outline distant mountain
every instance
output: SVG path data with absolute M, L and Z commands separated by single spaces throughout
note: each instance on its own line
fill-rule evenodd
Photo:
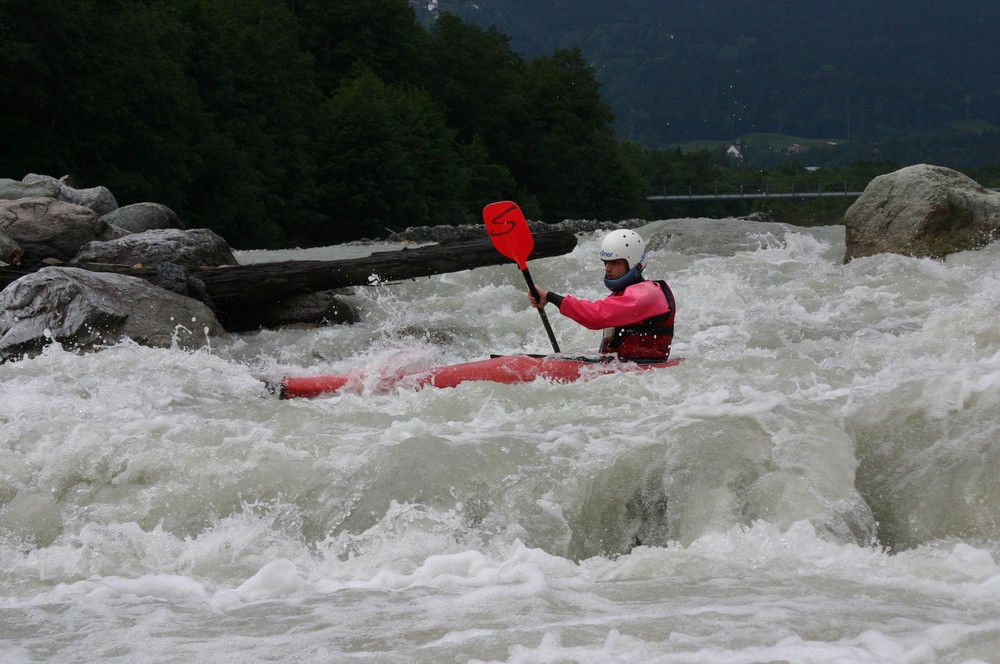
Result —
M 435 14 L 446 10 L 482 27 L 493 26 L 510 37 L 513 48 L 527 57 L 550 54 L 557 48 L 580 48 L 602 84 L 602 93 L 616 113 L 616 135 L 658 148 L 696 139 L 732 139 L 760 131 L 840 140 L 948 129 L 957 125 L 980 128 L 1000 125 L 1000 2 L 993 0 L 724 0 L 703 1 L 603 0 L 423 0 L 413 4 L 424 22 L 432 22 Z

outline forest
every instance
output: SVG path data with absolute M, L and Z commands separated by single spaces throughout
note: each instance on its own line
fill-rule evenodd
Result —
M 964 128 L 969 134 L 1000 125 L 1000 70 L 995 66 L 1000 30 L 1000 3 L 977 0 L 715 0 L 711 2 L 627 0 L 435 0 L 434 4 L 414 3 L 424 22 L 446 9 L 477 25 L 492 26 L 512 36 L 514 49 L 531 56 L 577 46 L 591 64 L 616 117 L 614 127 L 619 138 L 661 148 L 696 140 L 713 138 L 729 140 L 759 132 L 862 142 L 859 159 L 880 139 L 892 137 L 895 145 L 882 145 L 883 158 L 905 158 L 903 138 Z M 915 151 L 936 147 L 919 139 Z
M 238 249 L 317 246 L 385 236 L 409 226 L 476 223 L 485 202 L 507 198 L 519 201 L 529 218 L 552 222 L 570 218 L 603 219 L 651 218 L 668 214 L 743 214 L 762 204 L 739 201 L 705 211 L 690 204 L 654 205 L 646 199 L 652 193 L 704 191 L 711 187 L 767 187 L 862 186 L 872 177 L 907 162 L 890 156 L 857 154 L 816 171 L 800 158 L 733 163 L 722 144 L 695 150 L 622 136 L 606 87 L 581 47 L 557 46 L 546 52 L 523 55 L 502 30 L 446 12 L 429 17 L 403 0 L 0 0 L 0 85 L 5 102 L 0 109 L 0 177 L 19 179 L 29 172 L 70 177 L 78 187 L 106 185 L 122 204 L 154 200 L 175 209 L 188 227 L 210 227 Z M 813 224 L 836 217 L 838 202 L 782 212 Z M 996 177 L 991 160 L 966 167 L 972 177 Z

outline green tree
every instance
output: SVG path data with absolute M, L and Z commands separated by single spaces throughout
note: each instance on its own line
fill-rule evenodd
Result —
M 268 0 L 176 0 L 193 32 L 189 70 L 210 115 L 212 131 L 200 144 L 202 160 L 189 191 L 186 213 L 197 224 L 212 227 L 235 246 L 251 248 L 293 242 L 308 233 L 309 228 L 321 219 L 317 206 L 315 135 L 322 96 L 313 81 L 312 59 L 299 47 L 297 18 L 287 6 Z
M 293 0 L 289 3 L 294 7 L 302 27 L 302 46 L 315 59 L 315 80 L 325 94 L 332 94 L 342 81 L 351 77 L 356 66 L 363 65 L 387 82 L 413 81 L 420 71 L 426 36 L 407 0 L 355 0 L 335 2 L 328 0 Z
M 613 114 L 600 96 L 597 81 L 579 50 L 562 50 L 548 58 L 540 57 L 528 63 L 528 101 L 533 114 L 523 131 L 532 146 L 525 151 L 523 162 L 513 171 L 539 199 L 545 221 L 560 221 L 567 218 L 599 218 L 616 219 L 643 215 L 647 210 L 644 200 L 645 192 L 639 175 L 626 160 L 610 128 Z
M 0 89 L 4 90 L 6 110 L 0 123 L 0 171 L 15 176 L 31 171 L 60 176 L 68 173 L 80 186 L 106 185 L 121 201 L 158 200 L 175 204 L 183 200 L 183 190 L 200 158 L 193 145 L 208 123 L 195 89 L 185 72 L 188 30 L 165 5 L 154 2 L 100 2 L 84 0 L 3 0 L 0 4 Z
M 485 202 L 515 197 L 533 213 L 538 212 L 534 199 L 512 174 L 511 167 L 523 161 L 525 153 L 532 148 L 522 130 L 531 112 L 524 97 L 526 81 L 525 62 L 509 48 L 509 37 L 494 30 L 486 30 L 463 22 L 455 16 L 444 13 L 431 27 L 424 60 L 425 69 L 421 77 L 422 85 L 444 111 L 446 121 L 453 130 L 460 145 L 461 164 L 467 175 L 467 185 L 463 197 L 465 211 L 470 220 L 477 220 Z
M 314 229 L 312 240 L 324 243 L 337 243 L 367 237 L 377 237 L 415 225 L 437 225 L 464 219 L 461 198 L 465 185 L 465 175 L 458 166 L 461 158 L 452 131 L 446 126 L 443 115 L 427 94 L 419 89 L 387 84 L 368 68 L 361 68 L 356 76 L 343 84 L 324 107 L 319 146 L 324 159 L 320 172 L 322 190 L 322 210 L 328 221 Z
M 471 142 L 478 138 L 496 161 L 507 162 L 510 155 L 522 153 L 525 147 L 519 131 L 530 111 L 524 98 L 526 79 L 525 64 L 522 58 L 510 49 L 508 37 L 493 30 L 486 30 L 463 22 L 455 16 L 446 13 L 440 17 L 431 28 L 425 59 L 426 68 L 421 79 L 424 86 L 445 111 L 447 121 L 463 142 Z

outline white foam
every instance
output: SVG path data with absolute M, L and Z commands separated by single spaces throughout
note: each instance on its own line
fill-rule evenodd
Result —
M 374 389 L 314 400 L 282 401 L 267 396 L 260 378 L 297 370 L 320 373 L 435 365 L 481 358 L 492 352 L 546 352 L 549 342 L 513 264 L 351 291 L 346 296 L 363 317 L 355 326 L 257 332 L 192 353 L 127 344 L 84 356 L 53 347 L 31 361 L 0 364 L 0 523 L 22 530 L 21 537 L 0 534 L 0 604 L 6 622 L 1 651 L 23 661 L 226 661 L 257 659 L 424 661 L 990 661 L 1000 636 L 996 423 L 1000 346 L 1000 248 L 934 261 L 882 255 L 842 264 L 843 230 L 685 220 L 650 224 L 650 277 L 667 276 L 679 301 L 675 354 L 688 358 L 675 368 L 564 385 L 541 381 L 527 385 L 466 384 L 447 390 Z M 584 237 L 572 254 L 531 262 L 535 281 L 558 292 L 603 297 L 595 237 Z M 592 351 L 598 338 L 550 309 L 549 318 L 564 349 Z

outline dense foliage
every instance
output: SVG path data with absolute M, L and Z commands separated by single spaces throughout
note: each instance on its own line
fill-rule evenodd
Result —
M 161 201 L 176 210 L 188 225 L 213 228 L 238 248 L 325 244 L 378 236 L 412 226 L 475 222 L 486 201 L 515 197 L 534 218 L 621 217 L 645 213 L 645 190 L 611 131 L 612 111 L 600 95 L 593 71 L 577 50 L 562 50 L 528 60 L 511 50 L 507 36 L 446 16 L 425 29 L 405 0 L 283 0 L 0 0 L 0 87 L 6 94 L 0 113 L 0 175 L 18 178 L 29 172 L 72 176 L 79 186 L 106 185 L 122 202 Z
M 956 72 L 929 56 L 916 62 L 874 58 L 853 48 L 835 60 L 832 45 L 847 36 L 844 16 L 863 7 L 859 0 L 843 0 L 822 10 L 834 21 L 824 42 L 811 24 L 779 46 L 823 46 L 797 65 L 773 71 L 779 24 L 758 35 L 754 11 L 793 7 L 788 2 L 744 3 L 614 3 L 519 0 L 448 1 L 488 23 L 448 13 L 420 14 L 404 0 L 0 0 L 0 177 L 19 178 L 28 173 L 71 176 L 78 186 L 108 186 L 122 204 L 152 200 L 173 207 L 189 227 L 211 227 L 238 248 L 322 245 L 378 236 L 410 226 L 476 222 L 485 202 L 508 198 L 519 201 L 530 218 L 548 220 L 776 212 L 775 203 L 648 203 L 648 194 L 762 187 L 790 190 L 851 180 L 850 188 L 863 188 L 870 176 L 940 153 L 939 164 L 967 168 L 997 163 L 1000 133 L 973 117 L 997 121 L 1000 84 L 991 59 L 979 57 L 981 28 L 968 28 L 969 21 L 989 19 L 992 9 L 956 11 L 926 42 L 954 45 L 967 60 L 968 72 Z M 852 140 L 814 150 L 801 163 L 825 162 L 819 175 L 778 149 L 744 131 L 763 127 L 815 136 L 839 133 L 844 114 L 836 101 L 851 97 Z M 780 211 L 804 221 L 834 220 L 843 200 Z M 696 151 L 661 147 L 687 137 L 711 138 L 720 131 L 726 139 Z M 733 137 L 744 138 L 745 159 L 735 163 L 724 154 Z M 898 96 L 930 103 L 902 111 L 886 101 Z M 960 116 L 967 120 L 960 138 L 940 123 Z M 908 23 L 929 14 L 923 3 L 907 4 Z M 522 52 L 493 23 L 519 30 Z M 694 29 L 709 16 L 714 28 Z M 891 75 L 905 64 L 907 76 Z

